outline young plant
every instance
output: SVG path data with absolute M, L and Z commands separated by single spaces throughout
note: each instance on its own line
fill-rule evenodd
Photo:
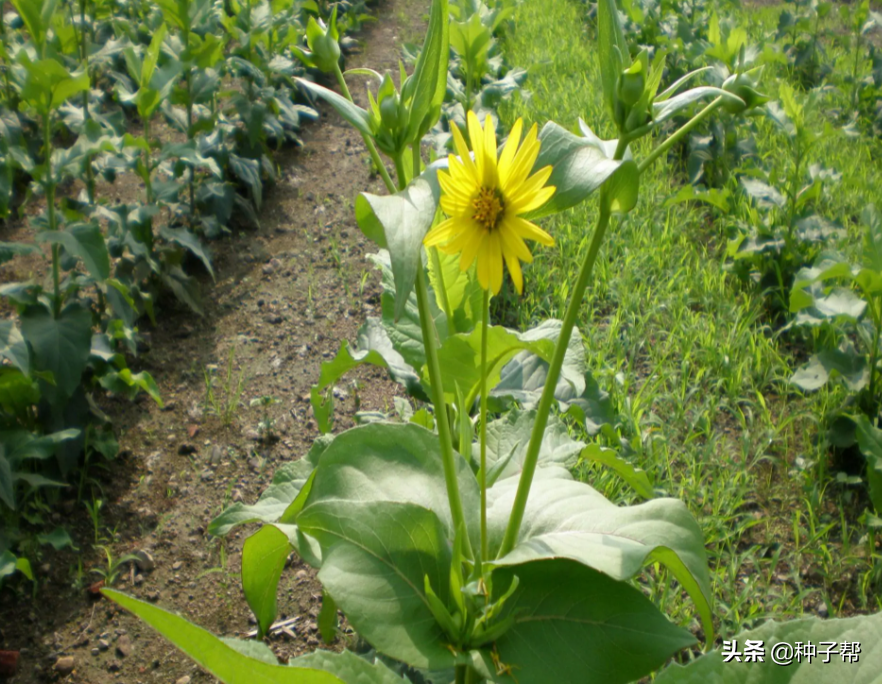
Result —
M 848 448 L 856 443 L 867 461 L 866 477 L 874 507 L 882 514 L 882 431 L 878 427 L 882 402 L 882 369 L 880 363 L 882 332 L 882 219 L 872 204 L 861 213 L 864 230 L 864 245 L 859 263 L 851 266 L 840 254 L 823 253 L 812 267 L 803 269 L 797 274 L 790 297 L 790 310 L 796 314 L 795 325 L 810 329 L 819 351 L 791 377 L 791 382 L 806 391 L 815 391 L 829 383 L 842 384 L 849 393 L 845 405 L 833 415 L 827 417 L 829 441 L 838 448 Z

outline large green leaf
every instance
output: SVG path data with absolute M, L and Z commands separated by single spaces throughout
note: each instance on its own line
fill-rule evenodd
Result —
M 210 256 L 206 247 L 199 238 L 193 233 L 184 228 L 176 229 L 163 224 L 160 230 L 160 236 L 171 242 L 173 242 L 183 247 L 189 251 L 200 260 L 210 275 L 214 280 L 215 275 L 213 269 Z
M 826 350 L 812 356 L 809 361 L 795 372 L 789 381 L 806 391 L 814 391 L 826 384 L 830 379 L 841 378 L 848 389 L 854 392 L 860 391 L 869 383 L 870 371 L 866 358 L 855 351 L 851 345 L 847 345 L 845 350 Z
M 740 633 L 734 637 L 736 651 L 743 654 L 744 646 L 748 640 L 762 645 L 765 659 L 761 662 L 746 662 L 732 659 L 727 663 L 722 649 L 717 649 L 684 666 L 674 664 L 662 671 L 654 681 L 658 684 L 863 684 L 879 683 L 882 667 L 882 612 L 877 615 L 825 620 L 812 618 L 783 622 L 770 621 L 756 629 Z M 793 659 L 795 644 L 816 645 L 818 657 Z M 771 659 L 777 644 L 788 644 L 791 657 L 779 665 Z M 842 643 L 857 644 L 861 652 L 853 659 L 842 655 Z M 825 650 L 832 650 L 829 656 L 824 655 Z M 779 647 L 786 655 L 787 647 Z
M 246 599 L 258 621 L 259 637 L 265 636 L 276 616 L 277 607 L 276 602 L 277 588 L 286 559 L 291 551 L 291 546 L 285 533 L 270 525 L 266 525 L 248 538 L 244 545 L 242 555 L 242 584 Z
M 0 359 L 7 359 L 25 375 L 29 374 L 30 370 L 30 354 L 26 343 L 19 329 L 12 320 L 0 320 Z
M 56 319 L 46 308 L 36 306 L 27 308 L 21 315 L 21 331 L 34 353 L 34 364 L 37 370 L 51 372 L 55 380 L 55 386 L 43 383 L 42 389 L 44 396 L 65 399 L 69 398 L 79 384 L 87 363 L 91 346 L 92 320 L 90 311 L 76 301 L 65 307 Z
M 41 46 L 45 41 L 46 37 L 58 0 L 11 0 L 12 4 L 21 17 L 32 39 L 37 46 Z
M 466 407 L 471 406 L 479 394 L 481 379 L 481 341 L 482 333 L 480 327 L 469 333 L 462 333 L 450 336 L 443 343 L 438 351 L 438 358 L 443 370 L 444 392 L 454 398 L 458 387 L 466 398 Z M 492 388 L 499 382 L 502 369 L 517 353 L 526 350 L 549 362 L 554 350 L 554 345 L 550 340 L 527 335 L 508 330 L 500 326 L 489 326 L 487 338 L 487 357 L 488 387 Z M 424 383 L 429 384 L 428 371 L 423 369 Z
M 640 590 L 573 561 L 557 559 L 527 563 L 494 572 L 494 587 L 509 585 L 515 575 L 520 580 L 516 591 L 506 603 L 502 619 L 511 614 L 514 625 L 495 642 L 499 659 L 514 672 L 509 679 L 520 684 L 546 684 L 550 682 L 602 682 L 606 684 L 624 684 L 648 675 L 678 651 L 695 643 L 692 633 L 672 624 Z
M 37 241 L 62 245 L 70 255 L 80 258 L 94 279 L 102 281 L 110 277 L 110 259 L 105 239 L 98 224 L 80 224 L 72 226 L 64 230 L 40 232 L 36 237 Z
M 492 482 L 517 475 L 521 472 L 536 415 L 536 411 L 524 411 L 513 409 L 502 417 L 489 423 L 487 427 L 487 450 L 488 476 Z M 538 463 L 542 465 L 558 465 L 565 468 L 570 468 L 576 465 L 580 453 L 585 446 L 583 442 L 573 440 L 568 434 L 566 426 L 554 415 L 550 415 L 539 450 Z M 472 444 L 474 458 L 478 459 L 480 448 L 479 443 Z
M 346 502 L 393 502 L 412 503 L 433 511 L 447 528 L 450 539 L 454 537 L 438 437 L 417 424 L 372 423 L 350 429 L 338 435 L 322 454 L 304 510 L 314 503 L 333 500 L 342 504 Z M 460 491 L 464 510 L 479 511 L 479 491 L 474 474 L 464 459 L 457 454 L 455 458 Z M 478 540 L 477 521 L 475 515 L 469 526 L 471 539 Z
M 345 650 L 341 653 L 325 650 L 317 650 L 289 661 L 289 667 L 309 667 L 333 673 L 348 684 L 402 684 L 407 681 L 393 671 L 378 659 L 369 660 Z
M 23 63 L 28 75 L 22 90 L 22 98 L 34 107 L 40 114 L 44 114 L 59 107 L 72 96 L 89 89 L 90 84 L 88 73 L 71 74 L 64 66 L 54 59 L 42 59 L 36 62 L 31 62 L 25 58 Z
M 268 663 L 264 658 L 249 657 L 233 646 L 183 618 L 148 603 L 133 598 L 115 590 L 103 589 L 102 593 L 146 622 L 204 668 L 225 684 L 348 684 L 334 675 L 317 669 L 295 668 Z
M 420 176 L 404 190 L 394 195 L 380 196 L 363 193 L 358 196 L 355 208 L 357 221 L 363 233 L 381 247 L 389 251 L 395 286 L 395 300 L 394 317 L 396 321 L 404 314 L 404 310 L 415 283 L 418 269 L 422 268 L 421 255 L 423 239 L 433 223 L 439 198 L 439 189 Z
M 438 119 L 440 108 L 446 94 L 449 51 L 449 23 L 448 0 L 433 0 L 430 10 L 429 24 L 424 42 L 411 79 L 413 92 L 402 93 L 406 96 L 413 95 L 406 139 L 410 141 L 419 141 Z
M 629 65 L 623 64 L 623 60 L 630 61 L 628 46 L 625 40 L 617 7 L 615 0 L 599 0 L 597 7 L 598 54 L 600 58 L 601 78 L 603 94 L 609 116 L 615 119 L 615 102 L 617 85 L 622 69 Z
M 858 445 L 867 460 L 867 469 L 866 473 L 872 502 L 877 512 L 882 513 L 882 431 L 873 425 L 865 415 L 862 414 L 853 419 L 857 429 L 856 434 Z
M 702 531 L 682 501 L 669 498 L 658 498 L 636 506 L 617 507 L 588 485 L 574 481 L 566 470 L 551 465 L 537 470 L 516 544 L 510 553 L 494 562 L 498 565 L 515 565 L 534 560 L 553 558 L 569 558 L 602 572 L 617 580 L 628 580 L 637 574 L 646 563 L 657 561 L 665 564 L 695 602 L 709 642 L 713 640 L 712 599 Z M 488 533 L 492 555 L 500 547 L 514 500 L 518 478 L 499 480 L 488 492 Z
M 446 526 L 433 511 L 414 504 L 389 501 L 348 501 L 323 498 L 319 502 L 307 505 L 297 519 L 298 526 L 321 543 L 323 556 L 319 578 L 325 589 L 344 612 L 355 630 L 381 652 L 416 667 L 442 670 L 453 665 L 454 656 L 444 645 L 446 637 L 435 619 L 424 590 L 426 576 L 443 602 L 448 596 L 451 557 Z

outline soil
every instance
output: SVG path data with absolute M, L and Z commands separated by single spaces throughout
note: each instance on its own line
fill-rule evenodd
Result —
M 303 130 L 304 148 L 279 154 L 280 180 L 264 201 L 260 229 L 212 244 L 217 281 L 202 278 L 204 318 L 197 317 L 169 297 L 160 302 L 158 327 L 143 332 L 150 348 L 135 361 L 135 370 L 148 370 L 157 382 L 165 404 L 162 410 L 143 394 L 135 403 L 106 398 L 100 403 L 116 428 L 121 451 L 117 459 L 88 468 L 80 504 L 75 486 L 63 491 L 60 503 L 46 517 L 44 529 L 63 524 L 78 547 L 58 552 L 41 546 L 34 591 L 26 581 L 8 583 L 0 592 L 0 650 L 19 651 L 18 671 L 9 684 L 56 681 L 90 684 L 208 682 L 215 680 L 146 625 L 88 589 L 107 565 L 104 546 L 115 560 L 139 550 L 151 554 L 156 568 L 141 571 L 132 563 L 121 563 L 115 588 L 180 613 L 219 636 L 243 637 L 256 627 L 243 596 L 239 576 L 242 543 L 255 527 L 242 527 L 223 540 L 207 534 L 208 522 L 233 501 L 255 502 L 280 464 L 301 457 L 319 433 L 309 406 L 309 388 L 317 381 L 321 363 L 337 353 L 341 340 L 352 340 L 366 316 L 379 314 L 380 282 L 364 255 L 377 251 L 354 224 L 353 203 L 359 191 L 385 192 L 359 136 L 331 110 L 322 107 L 321 121 Z M 279 587 L 277 620 L 292 620 L 285 630 L 269 637 L 268 644 L 284 660 L 322 646 L 316 624 L 322 592 L 313 572 L 292 555 Z M 387 0 L 377 5 L 378 22 L 368 23 L 358 37 L 364 50 L 349 57 L 347 67 L 364 66 L 396 73 L 402 42 L 421 39 L 429 0 Z M 335 390 L 335 432 L 353 426 L 355 410 L 389 410 L 398 387 L 380 370 L 364 368 L 349 374 Z M 267 395 L 280 401 L 268 408 L 272 434 L 259 427 L 264 413 L 249 402 Z M 96 530 L 83 502 L 104 501 Z M 354 644 L 355 638 L 344 623 L 332 649 Z M 352 93 L 365 100 L 363 80 L 353 78 Z

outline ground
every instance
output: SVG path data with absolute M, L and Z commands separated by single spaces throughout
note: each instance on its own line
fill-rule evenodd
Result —
M 244 528 L 222 541 L 205 532 L 210 520 L 232 501 L 254 502 L 281 463 L 302 457 L 319 432 L 310 414 L 309 389 L 318 379 L 320 364 L 336 353 L 342 340 L 352 340 L 365 317 L 379 312 L 380 282 L 364 255 L 376 251 L 354 223 L 353 202 L 360 191 L 384 192 L 381 180 L 370 171 L 369 159 L 360 136 L 325 106 L 320 121 L 303 131 L 304 148 L 279 153 L 280 176 L 260 215 L 261 228 L 211 245 L 217 279 L 201 278 L 205 315 L 200 319 L 168 297 L 160 303 L 161 321 L 155 329 L 141 328 L 150 348 L 136 363 L 155 377 L 166 405 L 161 409 L 144 395 L 135 403 L 106 399 L 101 405 L 117 427 L 121 452 L 116 460 L 90 468 L 82 490 L 103 501 L 96 527 L 71 486 L 50 521 L 67 527 L 79 550 L 56 552 L 44 548 L 32 597 L 22 583 L 0 591 L 0 649 L 21 650 L 18 673 L 9 684 L 54 681 L 101 684 L 108 682 L 208 682 L 214 680 L 150 628 L 87 588 L 101 577 L 90 570 L 108 567 L 103 545 L 115 561 L 126 554 L 145 551 L 154 562 L 121 565 L 115 588 L 174 610 L 220 636 L 244 636 L 255 627 L 239 579 L 241 545 L 251 530 Z M 348 58 L 346 65 L 396 71 L 402 42 L 420 40 L 428 1 L 386 0 L 375 8 L 381 21 L 367 24 L 358 38 L 363 48 Z M 294 619 L 269 645 L 284 659 L 320 646 L 315 619 L 321 604 L 321 589 L 312 572 L 292 558 L 279 589 L 279 619 Z M 352 426 L 354 410 L 388 410 L 397 389 L 381 371 L 368 369 L 352 373 L 337 391 L 335 431 Z M 269 409 L 274 439 L 263 439 L 260 408 L 249 408 L 249 401 L 264 395 L 281 401 Z M 364 79 L 355 77 L 351 89 L 357 99 L 365 99 Z M 353 637 L 343 634 L 331 648 L 339 648 Z

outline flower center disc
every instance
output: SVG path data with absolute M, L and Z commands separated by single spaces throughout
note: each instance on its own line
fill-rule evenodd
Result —
M 473 219 L 489 230 L 496 227 L 498 216 L 503 210 L 503 205 L 497 190 L 481 187 L 478 194 L 472 202 L 474 208 Z

